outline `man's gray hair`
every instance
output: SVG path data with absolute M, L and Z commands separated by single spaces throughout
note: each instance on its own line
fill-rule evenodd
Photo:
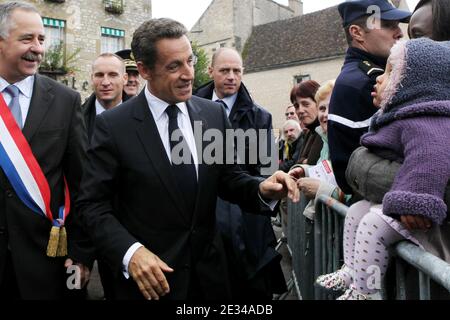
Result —
M 298 122 L 298 121 L 292 119 L 288 119 L 290 120 L 285 121 L 282 127 L 282 134 L 284 139 L 286 139 L 286 137 L 284 137 L 284 130 L 289 126 L 293 126 L 296 130 L 297 132 L 301 132 L 301 128 L 299 123 Z
M 187 30 L 185 26 L 179 22 L 168 18 L 160 18 L 158 19 L 152 19 L 145 22 L 134 32 L 131 45 L 132 53 L 136 62 L 141 62 L 148 68 L 153 69 L 156 61 L 158 52 L 156 46 L 157 41 L 164 39 L 177 39 L 187 34 Z
M 31 4 L 20 2 L 13 1 L 13 2 L 0 3 L 0 38 L 6 39 L 9 35 L 10 30 L 13 26 L 11 20 L 11 16 L 14 10 L 18 9 L 39 14 L 39 12 L 36 7 Z

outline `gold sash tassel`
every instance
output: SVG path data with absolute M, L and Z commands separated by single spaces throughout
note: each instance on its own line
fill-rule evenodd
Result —
M 60 235 L 60 228 L 56 226 L 52 226 L 50 233 L 50 236 L 47 248 L 47 256 L 50 257 L 56 257 L 57 255 L 58 248 Z
M 59 234 L 59 240 L 57 254 L 55 254 L 59 257 L 63 257 L 67 256 L 67 236 L 66 229 L 63 225 L 60 229 Z

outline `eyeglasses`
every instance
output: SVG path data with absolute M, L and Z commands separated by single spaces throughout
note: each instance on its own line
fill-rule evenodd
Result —
M 295 114 L 295 112 L 289 112 L 285 113 L 286 118 L 287 117 L 296 115 Z

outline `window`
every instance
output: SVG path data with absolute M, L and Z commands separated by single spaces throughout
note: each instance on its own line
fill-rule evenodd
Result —
M 62 46 L 65 41 L 65 21 L 56 19 L 49 18 L 43 17 L 43 21 L 45 32 L 45 36 L 46 38 L 44 42 L 45 51 L 49 51 L 50 49 L 54 49 L 59 46 Z
M 298 84 L 304 81 L 311 80 L 311 76 L 308 74 L 304 75 L 298 75 L 294 76 L 294 84 Z
M 120 50 L 124 49 L 124 43 L 125 31 L 111 28 L 102 27 L 101 30 L 101 53 L 114 53 Z

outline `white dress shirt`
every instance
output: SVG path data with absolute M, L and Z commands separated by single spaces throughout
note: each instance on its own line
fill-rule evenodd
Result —
M 145 95 L 151 112 L 159 133 L 160 137 L 165 149 L 169 161 L 171 161 L 171 153 L 168 128 L 169 118 L 165 110 L 170 105 L 150 93 L 150 92 L 147 86 L 145 89 Z M 178 112 L 178 125 L 187 143 L 192 155 L 195 166 L 198 180 L 198 159 L 193 130 L 188 112 L 186 103 L 182 102 L 180 103 L 176 103 L 181 112 Z M 140 242 L 136 242 L 128 249 L 123 259 L 123 273 L 125 278 L 129 279 L 128 267 L 132 256 L 139 248 L 143 246 Z
M 101 104 L 98 99 L 96 99 L 95 104 L 96 111 L 96 115 L 98 115 L 102 113 L 107 110 L 101 105 Z M 120 105 L 122 102 L 121 100 L 116 106 Z
M 22 127 L 24 126 L 29 109 L 33 92 L 33 88 L 35 79 L 34 76 L 29 76 L 23 80 L 13 84 L 19 89 L 19 100 L 22 117 Z M 11 84 L 1 77 L 0 78 L 0 90 L 7 105 L 11 102 L 12 98 L 7 92 L 3 92 Z
M 160 136 L 162 142 L 164 146 L 169 161 L 171 161 L 171 153 L 168 128 L 169 122 L 169 118 L 165 110 L 170 105 L 150 93 L 147 86 L 145 89 L 145 95 Z M 186 102 L 176 103 L 181 112 L 178 112 L 178 125 L 187 143 L 192 155 L 196 170 L 197 176 L 198 179 L 198 160 L 194 134 L 189 115 Z
M 227 116 L 229 116 L 235 103 L 236 102 L 238 93 L 235 93 L 235 94 L 231 96 L 225 97 L 222 99 L 221 99 L 216 95 L 216 91 L 214 89 L 213 92 L 212 101 L 215 101 L 220 100 L 224 102 L 226 104 L 227 108 L 225 108 L 227 113 Z

